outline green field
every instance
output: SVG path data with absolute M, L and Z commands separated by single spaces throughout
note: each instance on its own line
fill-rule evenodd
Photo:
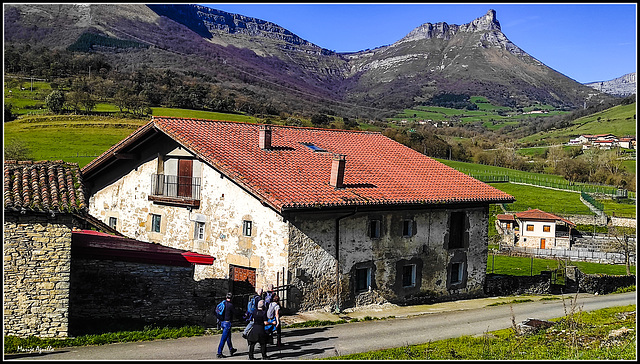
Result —
M 77 163 L 82 167 L 150 120 L 150 117 L 141 119 L 122 118 L 111 116 L 60 115 L 36 116 L 24 117 L 4 124 L 4 139 L 6 144 L 14 140 L 19 140 L 29 149 L 34 160 L 62 160 L 69 162 Z M 255 122 L 256 118 L 241 115 L 167 108 L 152 108 L 154 115 L 246 122 Z
M 517 202 L 505 205 L 506 210 L 512 212 L 519 212 L 531 209 L 539 209 L 549 213 L 560 215 L 594 215 L 587 206 L 582 203 L 580 199 L 580 194 L 575 192 L 568 192 L 539 187 L 509 183 L 490 183 L 490 185 L 515 197 Z
M 543 144 L 548 145 L 558 143 L 566 143 L 571 139 L 584 134 L 605 134 L 609 133 L 621 137 L 629 135 L 636 136 L 636 102 L 628 105 L 619 105 L 598 113 L 577 119 L 573 122 L 573 126 L 563 129 L 542 132 L 520 139 L 519 142 L 533 144 Z
M 524 257 L 508 256 L 496 254 L 494 255 L 490 251 L 487 262 L 487 273 L 506 275 L 523 276 L 538 275 L 543 271 L 554 270 L 563 266 L 564 262 L 561 264 L 558 260 Z M 586 274 L 626 275 L 626 267 L 622 265 L 603 264 L 588 262 L 569 262 L 569 264 L 575 266 L 582 272 Z M 636 270 L 636 266 L 631 266 L 631 273 L 635 274 Z

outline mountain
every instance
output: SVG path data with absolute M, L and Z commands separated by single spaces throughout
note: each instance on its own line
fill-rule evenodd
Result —
M 612 80 L 588 83 L 584 84 L 599 91 L 607 93 L 612 95 L 619 96 L 628 96 L 636 94 L 637 90 L 636 79 L 636 73 L 632 72 Z
M 197 5 L 151 4 L 5 4 L 5 44 L 29 44 L 61 49 L 77 45 L 80 39 L 86 42 L 87 34 L 120 41 L 135 42 L 146 46 L 129 48 L 125 51 L 106 47 L 90 46 L 87 51 L 103 54 L 122 71 L 133 71 L 142 65 L 197 74 L 250 96 L 268 99 L 294 111 L 325 110 L 378 116 L 408 107 L 429 103 L 433 97 L 445 94 L 481 95 L 497 104 L 520 107 L 536 104 L 548 104 L 568 109 L 581 107 L 586 99 L 595 102 L 612 97 L 579 83 L 551 69 L 512 43 L 503 33 L 493 10 L 467 24 L 425 23 L 391 45 L 353 53 L 336 53 L 313 44 L 274 23 Z

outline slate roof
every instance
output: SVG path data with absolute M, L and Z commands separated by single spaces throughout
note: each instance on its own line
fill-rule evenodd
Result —
M 562 221 L 570 225 L 575 226 L 575 224 L 570 221 L 556 215 L 549 213 L 543 211 L 539 209 L 532 209 L 530 210 L 516 213 L 515 215 L 518 219 L 525 220 L 549 221 Z
M 376 132 L 336 130 L 272 125 L 272 149 L 264 150 L 259 147 L 259 125 L 236 122 L 166 117 L 153 117 L 151 121 L 120 142 L 83 168 L 83 173 L 94 173 L 109 163 L 113 163 L 118 152 L 126 154 L 127 148 L 144 139 L 149 132 L 158 131 L 168 136 L 247 190 L 263 202 L 278 210 L 318 207 L 443 204 L 474 203 L 507 203 L 515 200 L 512 196 L 432 159 Z M 333 154 L 346 155 L 344 179 L 345 188 L 335 188 L 329 184 L 331 172 Z M 315 151 L 303 143 L 314 145 L 320 151 Z
M 61 161 L 37 161 L 39 162 L 7 160 L 4 164 L 4 193 L 3 198 L 5 211 L 26 211 L 54 213 L 85 213 L 87 210 L 82 179 L 78 163 L 68 163 Z

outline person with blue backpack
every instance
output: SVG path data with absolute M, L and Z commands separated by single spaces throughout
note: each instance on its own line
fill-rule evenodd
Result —
M 224 358 L 224 355 L 222 353 L 225 343 L 227 344 L 230 351 L 231 357 L 238 350 L 233 347 L 231 339 L 231 322 L 233 319 L 233 304 L 230 302 L 233 296 L 230 292 L 226 294 L 226 299 L 220 302 L 216 307 L 215 313 L 218 320 L 223 331 L 217 351 L 217 358 Z
M 248 334 L 252 327 L 254 323 L 252 319 L 256 312 L 258 303 L 262 298 L 262 294 L 263 290 L 260 288 L 258 288 L 255 295 L 249 298 L 247 306 L 247 311 L 244 317 L 248 322 L 246 327 L 243 332 L 242 337 L 246 339 Z

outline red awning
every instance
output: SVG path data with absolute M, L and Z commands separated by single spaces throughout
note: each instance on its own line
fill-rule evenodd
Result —
M 215 258 L 212 256 L 164 246 L 159 244 L 139 241 L 134 239 L 127 238 L 89 230 L 72 231 L 72 255 L 76 256 L 93 258 L 98 259 L 107 259 L 140 262 L 144 263 L 157 264 L 180 266 L 190 266 L 193 264 L 212 265 Z

